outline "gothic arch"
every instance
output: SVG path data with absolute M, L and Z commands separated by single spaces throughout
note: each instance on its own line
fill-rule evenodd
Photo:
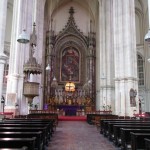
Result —
M 82 33 L 76 24 L 74 17 L 74 8 L 70 6 L 69 13 L 70 15 L 66 24 L 64 28 L 56 35 L 55 34 L 51 27 L 51 30 L 47 32 L 46 43 L 46 51 L 45 56 L 46 64 L 50 64 L 51 66 L 51 75 L 49 76 L 47 75 L 45 79 L 45 85 L 47 85 L 47 89 L 49 89 L 50 90 L 44 93 L 45 97 L 47 97 L 48 92 L 50 96 L 54 95 L 54 92 L 51 86 L 51 82 L 53 77 L 56 77 L 60 89 L 64 88 L 64 85 L 68 79 L 69 82 L 70 78 L 68 74 L 68 76 L 62 72 L 62 52 L 71 48 L 80 55 L 79 61 L 79 65 L 78 67 L 79 73 L 78 78 L 74 78 L 78 76 L 76 76 L 76 72 L 74 71 L 73 75 L 74 79 L 71 80 L 76 83 L 76 87 L 81 90 L 86 81 L 87 83 L 87 79 L 92 82 L 89 88 L 90 88 L 90 93 L 89 91 L 88 96 L 92 99 L 93 105 L 95 101 L 95 93 L 94 95 L 95 89 L 95 72 L 96 74 L 95 67 L 95 54 L 96 46 L 95 33 L 90 31 L 87 36 Z M 72 60 L 71 61 L 76 57 L 71 56 Z M 66 66 L 65 70 L 69 72 Z M 71 65 L 70 66 L 70 68 L 74 68 Z M 68 56 L 66 57 L 69 61 Z M 78 61 L 74 61 L 75 63 Z M 50 83 L 49 85 L 49 81 L 50 79 Z M 64 78 L 65 75 L 65 80 Z
M 71 7 L 69 12 L 70 14 L 70 16 L 67 23 L 65 27 L 56 37 L 55 44 L 54 43 L 55 57 L 56 55 L 55 62 L 57 59 L 56 68 L 55 73 L 57 77 L 59 82 L 61 83 L 61 64 L 61 55 L 63 50 L 69 47 L 71 47 L 79 51 L 81 57 L 80 62 L 80 66 L 79 81 L 77 83 L 82 86 L 86 79 L 86 74 L 87 70 L 86 65 L 86 58 L 88 51 L 87 53 L 88 47 L 88 38 L 85 36 L 83 34 L 78 28 L 75 22 L 73 14 L 74 14 L 74 10 L 73 7 Z
M 69 38 L 64 39 L 63 41 L 59 42 L 55 48 L 56 50 L 56 59 L 54 60 L 57 60 L 55 74 L 56 72 L 56 78 L 57 76 L 59 83 L 61 80 L 60 74 L 61 66 L 61 59 L 62 51 L 67 48 L 70 47 L 77 49 L 79 52 L 81 57 L 79 58 L 81 58 L 80 61 L 80 77 L 79 77 L 80 79 L 78 83 L 82 84 L 86 81 L 82 79 L 87 79 L 85 78 L 86 66 L 86 55 L 85 50 L 86 52 L 85 46 L 81 43 L 76 42 L 78 41 L 77 39 L 71 40 L 71 38 L 67 37 Z

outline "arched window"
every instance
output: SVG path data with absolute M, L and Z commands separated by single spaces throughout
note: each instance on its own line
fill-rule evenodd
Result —
M 138 60 L 137 66 L 138 72 L 138 76 L 139 80 L 138 85 L 140 86 L 144 86 L 144 63 L 143 58 L 139 55 L 137 55 L 138 57 L 137 56 Z

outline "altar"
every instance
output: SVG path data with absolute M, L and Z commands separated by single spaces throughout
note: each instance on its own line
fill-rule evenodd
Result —
M 62 110 L 64 111 L 66 116 L 76 116 L 77 110 L 81 110 L 85 108 L 84 107 L 83 105 L 57 105 L 57 109 Z

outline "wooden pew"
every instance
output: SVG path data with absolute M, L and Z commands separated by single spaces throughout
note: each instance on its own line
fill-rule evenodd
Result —
M 24 146 L 21 148 L 0 148 L 0 150 L 29 150 L 28 147 Z
M 27 119 L 23 120 L 25 119 L 18 120 L 20 119 L 14 120 L 16 119 L 8 119 L 10 120 L 5 120 L 2 122 L 0 122 L 0 124 L 4 124 L 2 123 L 9 124 L 18 124 L 16 123 L 20 124 L 18 123 L 25 124 L 48 124 L 49 128 L 48 126 L 50 134 L 51 137 L 54 132 L 54 124 L 53 120 L 35 120 Z
M 2 122 L 0 122 L 0 124 L 6 123 L 4 124 L 11 124 L 9 123 L 14 124 L 21 124 L 19 123 L 24 124 L 49 124 L 49 132 L 47 132 L 47 135 L 49 136 L 47 136 L 50 141 L 50 138 L 54 132 L 54 124 L 53 126 L 54 121 L 51 119 L 7 119 Z
M 146 138 L 144 139 L 145 141 L 145 150 L 150 150 L 150 139 Z
M 120 146 L 121 144 L 121 128 L 125 128 L 138 129 L 150 129 L 150 125 L 146 126 L 140 125 L 114 125 L 113 129 L 114 127 L 114 140 L 113 141 L 115 145 Z
M 52 136 L 53 130 L 53 121 L 54 123 L 53 119 L 19 119 L 21 118 L 16 119 L 12 118 L 14 119 L 6 119 L 0 122 L 0 127 L 4 126 L 7 127 L 11 126 L 12 128 L 12 126 L 15 127 L 32 127 L 30 128 L 45 127 L 46 125 L 46 128 L 48 124 L 49 126 L 49 128 L 51 132 L 44 132 L 44 136 L 42 132 L 42 139 L 44 139 L 43 144 L 44 142 L 43 146 L 48 144 L 48 140 L 50 140 L 50 136 Z M 45 133 L 47 133 L 46 135 L 45 137 Z M 51 134 L 48 134 L 49 133 Z
M 34 150 L 35 148 L 35 139 L 37 138 L 33 137 L 31 138 L 0 138 L 0 148 L 20 148 L 24 146 L 28 147 L 29 150 Z
M 50 119 L 54 120 L 55 123 L 58 124 L 58 114 L 54 113 L 30 113 L 32 114 L 28 114 L 27 117 L 29 119 Z
M 46 127 L 41 127 L 43 128 L 37 127 L 0 127 L 0 132 L 36 132 L 41 131 L 42 133 L 42 139 L 44 140 L 43 145 L 47 145 L 48 143 L 47 138 L 48 140 L 48 133 L 46 131 Z
M 126 119 L 101 119 L 100 122 L 100 133 L 103 134 L 104 128 L 108 128 L 108 123 L 113 122 L 124 122 L 131 121 L 133 121 L 131 120 L 136 121 L 132 119 L 124 120 Z
M 138 124 L 136 125 L 141 124 L 150 124 L 150 122 L 147 122 L 143 121 L 145 122 L 138 120 L 139 121 L 130 120 L 132 121 L 126 120 L 128 121 L 115 121 L 107 122 L 107 123 L 103 130 L 104 130 L 103 133 L 104 131 L 104 136 L 108 137 L 106 136 L 108 136 L 109 139 L 112 140 L 113 135 L 114 137 L 113 132 L 113 126 L 116 125 L 120 125 L 118 124 L 122 125 L 126 125 L 125 124 L 129 125 L 132 124 L 130 125 L 134 124 Z
M 44 149 L 43 148 L 43 145 L 42 132 L 40 131 L 36 132 L 0 132 L 0 138 L 29 138 L 36 137 L 35 142 L 35 149 L 40 150 Z
M 150 125 L 150 122 L 136 122 L 132 121 L 130 122 L 112 122 L 108 123 L 108 131 L 105 131 L 109 139 L 109 140 L 113 140 L 113 139 L 115 135 L 114 134 L 114 130 L 113 126 L 116 125 L 142 125 L 143 123 L 143 126 L 148 125 Z
M 145 150 L 145 143 L 144 138 L 150 138 L 150 133 L 135 133 L 131 132 L 130 135 L 131 133 L 131 146 L 132 150 L 136 150 L 140 149 L 141 150 Z
M 105 114 L 87 114 L 87 123 L 92 125 L 93 124 L 95 123 L 91 121 L 95 120 L 96 117 L 100 118 L 99 119 L 99 123 L 101 119 L 115 119 L 118 117 L 116 115 L 112 115 L 112 114 L 107 113 Z
M 9 122 L 16 122 L 16 123 L 20 122 L 25 123 L 25 122 L 32 123 L 36 123 L 34 124 L 39 123 L 49 123 L 51 132 L 51 134 L 54 133 L 54 128 L 56 128 L 55 121 L 56 120 L 50 119 L 5 119 L 7 120 L 2 121 L 6 123 Z M 2 123 L 1 121 L 0 123 Z
M 150 133 L 150 129 L 138 129 L 132 128 L 134 129 L 128 128 L 121 128 L 121 149 L 124 150 L 131 149 L 131 136 L 130 132 L 139 133 Z
M 2 123 L 4 124 L 0 124 L 0 127 L 32 127 L 30 128 L 36 127 L 34 128 L 38 127 L 43 128 L 41 127 L 46 127 L 46 133 L 48 133 L 48 140 L 50 140 L 50 137 L 51 133 L 49 132 L 51 132 L 48 124 L 31 124 L 33 123 L 27 124 L 23 124 L 19 122 L 20 123 L 14 123 L 16 124 L 11 123 L 10 125 L 10 123 L 8 124 Z
M 132 123 L 145 123 L 145 121 L 137 120 L 116 120 L 114 121 L 105 121 L 103 122 L 103 126 L 104 126 L 102 130 L 103 130 L 104 137 L 105 136 L 109 136 L 109 132 L 112 133 L 114 123 L 115 124 L 125 124 L 129 123 L 127 124 Z M 109 137 L 110 139 L 111 141 L 111 137 Z M 146 122 L 149 123 L 150 123 L 150 122 Z

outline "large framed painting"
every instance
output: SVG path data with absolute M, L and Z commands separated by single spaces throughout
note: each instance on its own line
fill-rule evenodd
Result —
M 61 56 L 61 81 L 64 82 L 70 81 L 79 82 L 80 80 L 80 54 L 78 50 L 72 47 L 68 47 L 64 49 L 61 54 L 62 58 Z

